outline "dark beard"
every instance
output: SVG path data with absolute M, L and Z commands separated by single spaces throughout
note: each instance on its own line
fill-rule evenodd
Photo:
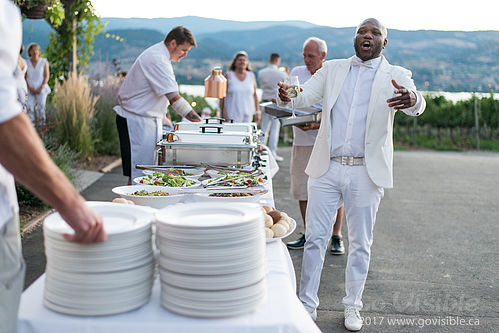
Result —
M 361 42 L 356 41 L 354 44 L 354 48 L 357 56 L 362 60 L 365 61 L 376 58 L 380 56 L 382 52 L 382 44 L 372 44 L 370 53 L 361 53 L 362 51 L 361 47 Z

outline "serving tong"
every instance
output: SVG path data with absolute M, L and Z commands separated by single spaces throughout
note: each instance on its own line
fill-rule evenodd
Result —
M 248 174 L 240 175 L 236 177 L 229 180 L 225 179 L 225 176 L 208 184 L 209 183 L 203 184 L 204 189 L 205 188 L 209 188 L 207 187 L 213 186 L 220 183 L 224 183 L 224 182 L 237 180 L 248 177 L 254 177 L 265 174 L 262 171 L 258 169 L 258 170 L 252 172 Z

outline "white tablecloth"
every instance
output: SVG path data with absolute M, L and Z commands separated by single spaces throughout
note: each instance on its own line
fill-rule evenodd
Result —
M 267 296 L 263 303 L 252 313 L 236 317 L 219 319 L 201 319 L 178 315 L 168 311 L 160 305 L 160 286 L 156 279 L 150 302 L 137 310 L 117 315 L 98 317 L 79 317 L 60 314 L 46 308 L 42 305 L 45 276 L 41 277 L 23 293 L 21 300 L 18 323 L 18 333 L 116 333 L 164 333 L 169 332 L 182 333 L 186 332 L 221 333 L 273 333 L 280 332 L 291 333 L 298 332 L 309 333 L 320 332 L 296 296 L 295 287 L 294 269 L 288 252 L 281 240 L 267 244 L 267 260 L 269 272 L 266 277 L 268 291 Z
M 279 239 L 266 244 L 266 255 L 268 270 L 266 277 L 268 293 L 263 303 L 252 313 L 236 317 L 219 319 L 200 319 L 175 314 L 167 310 L 160 305 L 160 285 L 157 278 L 155 282 L 150 302 L 137 310 L 117 315 L 100 317 L 79 317 L 60 314 L 43 307 L 43 294 L 45 275 L 43 275 L 28 288 L 22 295 L 18 319 L 18 333 L 144 333 L 165 332 L 184 333 L 190 332 L 215 333 L 293 333 L 297 332 L 312 333 L 320 331 L 296 296 L 296 284 L 293 264 L 286 247 Z M 279 168 L 272 156 L 270 160 L 266 159 L 267 174 L 274 175 Z M 263 196 L 267 204 L 273 205 L 272 178 L 266 186 L 270 191 Z

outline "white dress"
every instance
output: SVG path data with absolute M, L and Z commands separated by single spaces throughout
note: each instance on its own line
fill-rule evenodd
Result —
M 228 86 L 227 95 L 224 102 L 224 107 L 227 114 L 228 120 L 232 120 L 235 122 L 251 122 L 253 116 L 255 112 L 254 87 L 255 81 L 254 74 L 248 70 L 245 78 L 243 81 L 239 80 L 233 71 L 228 71 Z
M 23 70 L 17 65 L 15 70 L 14 72 L 14 76 L 16 80 L 17 94 L 17 98 L 23 107 L 23 110 L 26 111 L 27 98 L 28 92 L 27 85 L 25 77 L 25 74 L 27 70 L 27 63 Z
M 32 121 L 39 120 L 45 121 L 45 109 L 46 97 L 51 91 L 50 87 L 46 83 L 42 90 L 38 95 L 34 95 L 28 92 L 28 97 L 27 104 L 28 114 Z M 27 71 L 26 80 L 29 86 L 34 89 L 38 89 L 42 85 L 44 78 L 44 70 L 46 59 L 40 58 L 34 67 L 30 59 L 28 59 L 27 64 Z

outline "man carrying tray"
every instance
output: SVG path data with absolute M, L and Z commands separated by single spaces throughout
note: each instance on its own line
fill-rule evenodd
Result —
M 113 108 L 116 113 L 116 121 L 119 135 L 123 169 L 123 174 L 129 177 L 129 185 L 134 178 L 143 174 L 134 167 L 138 164 L 153 164 L 156 144 L 162 137 L 162 120 L 167 111 L 168 102 L 176 112 L 190 121 L 200 122 L 201 118 L 191 107 L 187 101 L 179 95 L 178 88 L 171 62 L 178 62 L 187 55 L 192 46 L 197 46 L 194 36 L 188 29 L 181 26 L 177 26 L 169 32 L 164 41 L 153 45 L 146 50 L 138 57 L 128 73 L 120 89 L 118 97 L 119 104 Z
M 308 178 L 305 169 L 311 154 L 317 135 L 320 123 L 316 122 L 293 126 L 293 141 L 291 161 L 290 165 L 291 181 L 291 196 L 298 201 L 300 210 L 304 224 L 306 230 L 306 212 L 308 200 L 307 182 Z M 321 68 L 326 57 L 327 51 L 327 45 L 324 40 L 314 37 L 310 37 L 303 43 L 303 55 L 305 65 L 294 67 L 289 75 L 297 75 L 301 85 L 309 80 L 315 72 Z M 341 206 L 337 212 L 331 240 L 331 254 L 336 255 L 340 255 L 344 254 L 344 247 L 341 234 L 342 221 L 343 217 L 343 206 Z M 305 242 L 305 235 L 303 235 L 296 240 L 286 244 L 289 249 L 303 249 Z M 322 102 L 318 102 L 312 106 L 320 110 L 322 107 Z

